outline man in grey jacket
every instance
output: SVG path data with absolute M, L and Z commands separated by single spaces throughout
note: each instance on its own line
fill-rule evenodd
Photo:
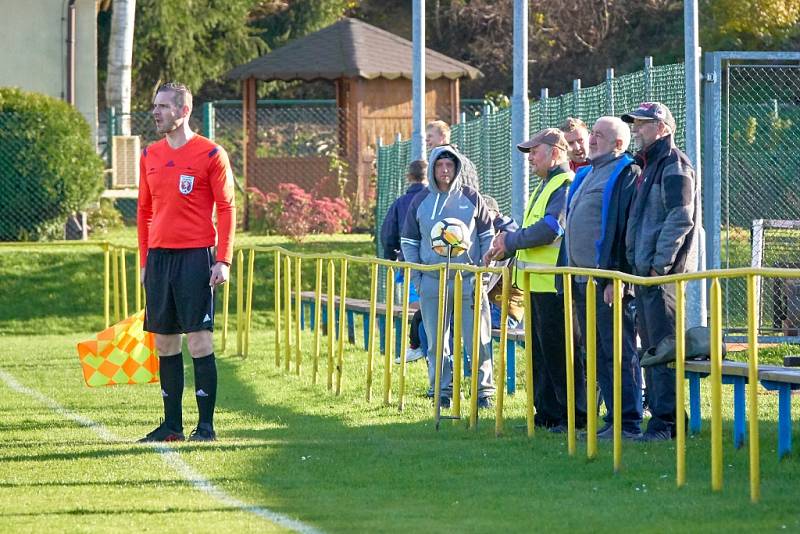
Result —
M 658 276 L 694 271 L 697 264 L 697 232 L 699 221 L 699 192 L 693 167 L 685 154 L 675 147 L 673 137 L 676 125 L 670 110 L 663 104 L 656 102 L 646 102 L 630 113 L 621 116 L 624 121 L 632 124 L 633 135 L 641 149 L 636 158 L 643 171 L 637 181 L 626 232 L 626 257 L 633 273 L 640 276 Z M 644 352 L 653 349 L 665 338 L 675 336 L 675 286 L 671 283 L 660 286 L 637 286 L 635 290 L 638 330 Z M 675 372 L 664 364 L 644 368 L 648 403 L 652 416 L 641 439 L 645 441 L 669 440 L 674 437 L 676 416 L 675 391 Z
M 595 123 L 589 136 L 587 165 L 579 169 L 568 193 L 565 237 L 562 246 L 560 263 L 575 267 L 602 269 L 614 271 L 628 271 L 625 255 L 625 233 L 630 204 L 640 170 L 626 151 L 630 142 L 630 131 L 627 125 L 617 117 L 600 117 Z M 642 419 L 641 369 L 636 351 L 636 336 L 634 322 L 633 296 L 626 291 L 622 300 L 622 387 L 621 398 L 622 436 L 626 439 L 638 439 L 641 435 L 640 426 Z M 609 279 L 594 278 L 597 294 L 595 307 L 597 380 L 606 406 L 605 425 L 597 434 L 600 439 L 613 439 L 613 361 L 613 285 Z M 573 279 L 573 301 L 581 331 L 586 329 L 586 299 L 588 278 L 577 274 Z
M 448 217 L 461 220 L 469 230 L 470 248 L 462 255 L 452 258 L 451 264 L 464 263 L 479 265 L 484 254 L 489 250 L 494 234 L 491 218 L 480 195 L 473 189 L 462 184 L 463 161 L 459 152 L 452 146 L 446 145 L 432 149 L 428 170 L 429 182 L 427 189 L 417 194 L 411 202 L 401 236 L 401 248 L 406 261 L 430 265 L 446 262 L 446 258 L 435 253 L 431 246 L 431 230 L 436 223 Z M 488 299 L 484 292 L 480 304 L 480 325 L 473 325 L 474 293 L 475 276 L 471 273 L 463 272 L 463 295 L 454 295 L 452 277 L 449 281 L 448 303 L 439 302 L 439 273 L 429 271 L 413 271 L 412 279 L 419 292 L 424 327 L 428 338 L 428 364 L 430 387 L 434 388 L 436 353 L 439 313 L 444 313 L 445 340 L 449 339 L 449 331 L 454 297 L 463 299 L 462 329 L 464 345 L 471 360 L 473 334 L 480 336 L 479 350 L 478 405 L 484 408 L 490 407 L 494 389 L 492 374 L 490 313 Z M 449 345 L 446 341 L 443 345 L 443 365 L 439 394 L 442 407 L 449 408 L 452 395 L 452 360 Z

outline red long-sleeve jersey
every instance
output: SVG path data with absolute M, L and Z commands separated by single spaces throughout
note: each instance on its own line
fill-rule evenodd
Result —
M 194 135 L 187 143 L 177 149 L 171 148 L 165 138 L 144 149 L 140 158 L 140 177 L 137 218 L 139 247 L 142 267 L 146 264 L 147 253 L 149 248 L 191 248 L 210 247 L 217 244 L 217 230 L 219 235 L 216 259 L 230 264 L 232 259 L 235 212 L 233 176 L 225 150 L 205 137 Z M 214 227 L 213 213 L 216 206 L 217 228 Z

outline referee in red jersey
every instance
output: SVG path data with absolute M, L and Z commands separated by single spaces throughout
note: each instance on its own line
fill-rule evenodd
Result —
M 185 332 L 194 367 L 195 393 L 199 415 L 198 425 L 190 434 L 189 441 L 212 441 L 216 439 L 213 420 L 217 388 L 217 371 L 213 349 L 214 287 L 227 281 L 232 256 L 235 221 L 233 176 L 225 150 L 210 140 L 193 132 L 188 125 L 192 107 L 192 94 L 184 84 L 166 83 L 159 87 L 154 99 L 152 112 L 157 131 L 165 137 L 143 150 L 140 160 L 140 178 L 137 215 L 139 248 L 141 257 L 141 278 L 146 294 L 145 330 L 154 333 L 159 356 L 161 391 L 164 407 L 164 421 L 139 442 L 183 441 L 182 398 L 184 382 L 181 336 Z

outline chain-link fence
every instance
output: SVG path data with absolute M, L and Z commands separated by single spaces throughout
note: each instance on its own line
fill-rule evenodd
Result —
M 752 266 L 795 268 L 800 267 L 800 195 L 797 184 L 800 177 L 800 65 L 760 61 L 756 63 L 729 62 L 722 71 L 721 156 L 721 266 L 730 268 Z M 800 331 L 800 281 L 772 279 L 760 286 L 760 331 L 762 335 L 797 336 Z M 746 296 L 744 280 L 729 280 L 725 285 L 728 332 L 743 333 L 746 327 Z
M 665 103 L 673 113 L 677 123 L 676 144 L 682 148 L 684 144 L 685 104 L 685 80 L 683 63 L 653 67 L 646 61 L 644 70 L 618 77 L 610 70 L 605 82 L 594 87 L 580 88 L 580 83 L 576 83 L 574 92 L 550 98 L 544 92 L 541 99 L 530 104 L 530 133 L 546 127 L 557 127 L 569 116 L 578 117 L 590 124 L 603 115 L 620 115 L 635 108 L 640 102 L 653 100 Z M 474 162 L 480 178 L 481 193 L 495 197 L 502 212 L 510 213 L 512 188 L 511 177 L 511 116 L 508 108 L 453 126 L 451 141 Z M 376 217 L 376 228 L 379 229 L 391 204 L 406 188 L 405 177 L 410 159 L 410 140 L 379 147 Z M 382 255 L 383 247 L 377 230 L 377 254 Z M 538 184 L 532 175 L 530 182 L 531 190 Z
M 254 161 L 251 162 L 247 186 L 266 192 L 276 192 L 280 183 L 294 183 L 318 196 L 353 198 L 356 193 L 359 166 L 371 166 L 371 161 L 355 161 L 356 125 L 351 123 L 345 110 L 336 107 L 336 100 L 258 100 L 257 107 Z M 226 100 L 199 105 L 190 120 L 190 127 L 226 147 L 240 192 L 244 192 L 243 183 L 244 170 L 242 104 L 240 100 Z M 100 149 L 110 168 L 113 155 L 108 140 L 128 128 L 131 135 L 140 136 L 142 148 L 162 137 L 155 131 L 151 114 L 147 111 L 121 115 L 108 110 L 101 118 Z M 479 117 L 492 107 L 492 103 L 479 99 L 466 99 L 461 102 L 461 115 L 466 119 Z M 135 221 L 135 198 L 117 198 L 113 200 L 117 209 L 123 213 L 126 221 Z M 361 168 L 361 174 L 371 174 L 371 170 Z M 440 115 L 450 113 L 449 109 L 438 110 Z M 109 176 L 107 187 L 113 187 Z

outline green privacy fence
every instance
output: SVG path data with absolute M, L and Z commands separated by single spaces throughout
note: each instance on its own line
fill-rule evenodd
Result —
M 676 143 L 682 148 L 684 144 L 685 98 L 685 80 L 683 63 L 654 67 L 647 61 L 643 70 L 617 77 L 609 70 L 605 82 L 595 86 L 582 88 L 576 80 L 573 92 L 550 98 L 544 90 L 542 97 L 530 105 L 530 133 L 546 127 L 557 127 L 569 116 L 578 117 L 591 125 L 599 116 L 621 114 L 631 110 L 641 102 L 653 100 L 665 103 L 673 113 L 677 123 Z M 451 141 L 474 162 L 480 178 L 481 193 L 495 197 L 503 213 L 511 213 L 511 109 L 503 109 L 453 126 Z M 378 148 L 378 166 L 376 216 L 377 254 L 383 254 L 379 236 L 379 229 L 391 204 L 406 188 L 405 177 L 411 155 L 409 139 Z M 537 184 L 531 179 L 531 188 Z
M 568 117 L 578 117 L 590 125 L 598 118 L 605 115 L 620 115 L 635 108 L 640 103 L 646 101 L 660 101 L 669 107 L 677 123 L 675 143 L 684 149 L 685 101 L 685 86 L 684 65 L 681 63 L 654 67 L 649 57 L 645 62 L 643 70 L 617 77 L 609 68 L 604 82 L 596 86 L 581 88 L 579 79 L 575 81 L 572 92 L 551 98 L 545 89 L 539 99 L 530 103 L 530 133 L 549 127 L 557 127 Z M 512 178 L 511 109 L 494 110 L 485 107 L 479 118 L 452 126 L 451 140 L 475 164 L 480 180 L 481 194 L 495 197 L 502 213 L 511 214 Z M 393 145 L 381 146 L 377 149 L 376 242 L 376 255 L 383 256 L 383 245 L 380 240 L 380 228 L 392 202 L 402 194 L 407 187 L 405 177 L 411 158 L 411 140 L 398 140 Z M 379 288 L 385 287 L 385 269 L 379 275 Z M 532 176 L 529 183 L 532 190 L 537 184 L 537 180 Z

